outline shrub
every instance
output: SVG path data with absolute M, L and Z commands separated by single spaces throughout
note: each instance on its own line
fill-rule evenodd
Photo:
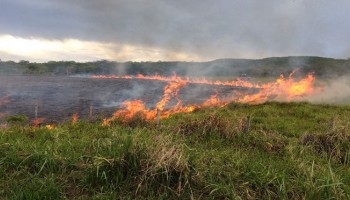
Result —
M 28 122 L 28 117 L 27 117 L 24 115 L 16 115 L 14 116 L 7 116 L 5 119 L 6 122 L 10 124 L 17 124 L 22 125 Z

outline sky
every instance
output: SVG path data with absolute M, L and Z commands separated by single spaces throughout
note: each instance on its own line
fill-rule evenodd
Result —
M 35 62 L 44 62 L 52 60 L 64 60 L 87 61 L 103 60 L 124 61 L 205 61 L 223 58 L 247 58 L 254 59 L 279 56 L 317 56 L 337 58 L 348 58 L 350 53 L 349 37 L 350 33 L 350 0 L 344 0 L 169 0 L 0 0 L 0 60 L 27 60 Z

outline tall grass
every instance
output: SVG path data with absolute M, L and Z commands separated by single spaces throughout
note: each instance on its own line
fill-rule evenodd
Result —
M 147 122 L 139 116 L 129 121 L 115 119 L 110 126 L 102 126 L 100 121 L 93 122 L 79 121 L 75 124 L 64 123 L 51 129 L 44 126 L 36 128 L 12 118 L 0 131 L 0 196 L 4 199 L 178 199 L 333 199 L 350 199 L 349 134 L 350 107 L 346 106 L 314 105 L 306 103 L 271 103 L 259 105 L 231 104 L 222 108 L 207 108 L 191 113 L 174 115 L 167 119 L 162 120 L 162 125 L 158 130 L 153 122 Z M 244 131 L 245 121 L 247 115 L 251 115 L 251 124 L 249 132 Z

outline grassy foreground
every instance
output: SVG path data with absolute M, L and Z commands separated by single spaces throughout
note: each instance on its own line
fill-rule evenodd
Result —
M 319 199 L 350 199 L 350 106 L 313 105 L 306 103 L 271 103 L 258 105 L 231 104 L 223 108 L 209 108 L 186 114 L 179 114 L 163 120 L 161 128 L 156 129 L 154 124 L 143 121 L 141 116 L 129 121 L 117 121 L 108 127 L 102 127 L 100 122 L 91 122 L 65 123 L 51 130 L 45 127 L 35 128 L 25 125 L 14 125 L 0 129 L 0 199 L 162 199 Z M 249 132 L 245 132 L 247 115 L 251 116 Z

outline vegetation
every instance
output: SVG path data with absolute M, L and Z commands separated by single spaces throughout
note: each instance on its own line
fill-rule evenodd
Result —
M 52 61 L 45 63 L 31 63 L 27 61 L 21 61 L 17 63 L 12 61 L 0 61 L 0 74 L 16 74 L 39 75 L 65 75 L 88 74 L 106 74 L 129 75 L 135 75 L 140 73 L 146 75 L 152 75 L 156 73 L 166 76 L 171 76 L 175 71 L 178 75 L 203 76 L 224 77 L 240 76 L 244 74 L 253 77 L 271 77 L 275 78 L 282 74 L 288 74 L 299 67 L 299 73 L 303 74 L 311 72 L 315 72 L 317 77 L 331 78 L 335 76 L 340 76 L 350 72 L 350 59 L 337 59 L 317 57 L 299 57 L 281 57 L 260 59 L 256 60 L 242 59 L 223 59 L 206 62 L 126 62 L 122 63 L 118 62 L 102 61 L 79 63 L 72 61 Z
M 208 108 L 185 114 L 178 114 L 162 120 L 161 128 L 156 129 L 154 122 L 145 122 L 139 115 L 129 123 L 116 121 L 109 126 L 102 126 L 100 121 L 94 122 L 80 121 L 76 123 L 67 122 L 52 129 L 47 126 L 37 128 L 17 123 L 12 123 L 0 129 L 0 197 L 7 199 L 171 199 L 286 199 L 350 199 L 350 126 L 350 106 L 315 105 L 307 103 L 278 103 L 272 102 L 259 105 L 231 104 L 222 108 Z M 246 133 L 247 115 L 251 115 L 250 128 Z M 6 120 L 16 121 L 16 117 Z

